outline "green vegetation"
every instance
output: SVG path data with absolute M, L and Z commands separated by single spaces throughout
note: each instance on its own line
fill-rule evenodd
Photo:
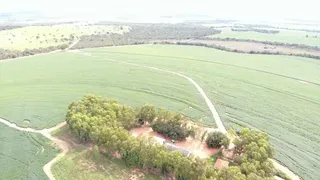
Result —
M 135 172 L 126 166 L 123 161 L 109 157 L 105 157 L 101 154 L 98 160 L 94 158 L 94 152 L 89 151 L 82 148 L 80 148 L 68 153 L 65 157 L 59 159 L 57 163 L 53 164 L 52 170 L 54 177 L 58 180 L 67 180 L 71 179 L 84 180 L 112 180 L 116 179 L 123 180 L 127 180 L 131 177 L 135 175 L 140 176 L 144 177 L 139 179 L 153 180 L 157 180 L 161 178 L 146 172 Z
M 148 102 L 160 107 L 183 113 L 193 119 L 202 119 L 204 124 L 213 124 L 214 122 L 206 105 L 194 87 L 185 79 L 173 75 L 144 68 L 121 63 L 122 61 L 166 69 L 182 73 L 194 79 L 204 90 L 215 106 L 225 125 L 229 128 L 239 129 L 243 127 L 257 128 L 269 134 L 271 143 L 275 146 L 276 153 L 275 157 L 305 179 L 317 179 L 320 175 L 315 169 L 319 169 L 319 142 L 320 133 L 317 127 L 320 111 L 320 87 L 320 61 L 299 57 L 255 55 L 230 53 L 202 47 L 163 45 L 141 45 L 133 46 L 81 50 L 80 52 L 64 52 L 41 56 L 27 58 L 20 60 L 0 62 L 0 116 L 12 120 L 21 126 L 44 127 L 53 126 L 64 118 L 65 109 L 70 102 L 88 92 L 114 98 L 120 102 L 136 107 Z M 24 119 L 29 119 L 31 124 L 23 123 Z M 111 59 L 117 60 L 121 62 L 108 61 Z
M 0 148 L 0 162 L 1 166 L 0 171 L 0 179 L 45 179 L 47 178 L 45 174 L 42 169 L 45 164 L 55 157 L 55 156 L 58 151 L 54 149 L 49 143 L 47 139 L 41 135 L 33 133 L 20 132 L 4 125 L 0 123 L 0 141 L 1 139 Z
M 190 135 L 191 129 L 190 131 L 185 127 L 183 127 L 181 123 L 177 121 L 170 121 L 168 122 L 158 121 L 152 124 L 152 130 L 159 133 L 164 135 L 166 137 L 175 140 L 184 140 Z M 194 135 L 194 132 L 193 133 Z
M 86 95 L 79 102 L 74 102 L 69 106 L 66 120 L 71 131 L 81 140 L 91 140 L 96 144 L 101 147 L 108 153 L 120 152 L 122 158 L 128 166 L 143 168 L 149 168 L 157 170 L 166 175 L 173 173 L 176 177 L 180 177 L 190 179 L 197 179 L 204 175 L 206 166 L 203 161 L 197 157 L 193 159 L 184 156 L 178 151 L 168 152 L 164 146 L 157 143 L 151 138 L 135 138 L 125 130 L 123 124 L 117 115 L 117 106 L 122 106 L 116 102 L 103 99 L 103 98 L 92 95 Z
M 320 33 L 311 32 L 307 32 L 291 30 L 280 30 L 280 32 L 275 34 L 269 34 L 257 32 L 247 31 L 246 32 L 240 31 L 232 31 L 231 28 L 222 28 L 222 33 L 210 36 L 210 37 L 217 38 L 227 38 L 246 39 L 250 39 L 260 41 L 265 41 L 278 42 L 285 43 L 298 44 L 302 44 L 312 46 L 320 46 Z M 277 30 L 279 29 L 275 29 L 273 30 Z
M 241 131 L 239 139 L 235 140 L 239 166 L 235 166 L 225 169 L 217 170 L 217 172 L 212 172 L 213 167 L 205 161 L 193 156 L 184 157 L 180 151 L 167 151 L 164 145 L 158 143 L 151 138 L 141 137 L 133 137 L 129 132 L 125 130 L 123 124 L 132 122 L 128 118 L 132 116 L 128 114 L 121 116 L 125 117 L 126 121 L 122 121 L 117 114 L 121 114 L 118 107 L 124 106 L 114 101 L 107 100 L 93 95 L 85 95 L 80 101 L 71 103 L 66 116 L 66 120 L 69 127 L 76 137 L 82 140 L 90 140 L 96 144 L 93 149 L 93 159 L 100 159 L 98 147 L 102 147 L 104 152 L 107 154 L 121 153 L 121 160 L 124 160 L 127 166 L 147 169 L 151 169 L 169 177 L 173 176 L 181 180 L 186 179 L 215 178 L 223 180 L 238 178 L 242 179 L 265 178 L 272 178 L 276 172 L 269 158 L 272 158 L 272 148 L 268 141 L 268 136 L 264 133 L 253 130 L 245 129 Z M 179 122 L 175 121 L 171 120 L 171 122 Z
M 235 139 L 234 143 L 236 147 L 235 147 L 237 163 L 239 163 L 242 173 L 249 177 L 249 176 L 256 177 L 258 176 L 263 177 L 271 177 L 275 174 L 274 168 L 272 162 L 267 158 L 273 158 L 273 153 L 274 153 L 273 149 L 269 143 L 269 138 L 267 134 L 253 130 L 249 130 L 248 128 L 245 128 L 240 131 L 239 139 Z
M 121 25 L 122 29 L 115 25 L 92 25 L 76 23 L 74 24 L 64 24 L 54 25 L 34 26 L 30 26 L 19 28 L 7 30 L 0 31 L 0 39 L 1 41 L 0 48 L 4 49 L 17 50 L 33 49 L 44 48 L 51 46 L 56 46 L 64 44 L 74 40 L 76 38 L 78 38 L 83 35 L 101 34 L 112 33 L 119 33 L 128 32 L 129 28 L 126 26 L 122 26 Z
M 183 73 L 194 79 L 205 91 L 214 104 L 225 125 L 230 128 L 239 129 L 243 127 L 257 128 L 269 134 L 271 143 L 275 146 L 276 153 L 275 157 L 305 179 L 317 179 L 320 175 L 314 170 L 319 168 L 319 154 L 317 150 L 320 146 L 319 142 L 320 133 L 317 127 L 320 111 L 320 68 L 320 61 L 311 59 L 297 57 L 281 56 L 240 54 L 225 52 L 203 47 L 162 45 L 144 45 L 113 48 L 89 49 L 83 52 L 94 54 L 96 59 L 113 59 L 166 69 Z M 203 120 L 204 123 L 214 123 L 209 121 Z
M 213 133 L 209 133 L 206 139 L 206 145 L 207 143 L 208 147 L 215 148 L 223 146 L 227 148 L 228 148 L 230 141 L 225 134 L 224 134 L 220 132 L 211 132 Z
M 69 103 L 75 99 L 78 99 L 87 93 L 91 93 L 100 94 L 107 97 L 112 97 L 131 106 L 135 107 L 140 106 L 148 102 L 160 107 L 164 107 L 174 111 L 180 112 L 194 119 L 201 119 L 208 122 L 213 121 L 209 111 L 201 96 L 197 94 L 197 90 L 187 81 L 179 77 L 161 72 L 157 72 L 140 67 L 129 66 L 114 62 L 110 62 L 69 52 L 57 53 L 44 56 L 28 57 L 22 60 L 8 61 L 0 61 L 0 116 L 4 118 L 9 119 L 21 126 L 28 126 L 40 129 L 40 128 L 51 127 L 64 119 L 65 110 Z M 30 123 L 25 123 L 25 119 L 30 120 Z

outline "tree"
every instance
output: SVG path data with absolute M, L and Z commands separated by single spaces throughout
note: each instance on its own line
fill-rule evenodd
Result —
M 225 147 L 229 147 L 228 146 L 230 142 L 230 141 L 227 137 L 227 136 L 220 132 L 211 132 L 213 133 L 209 133 L 207 137 L 206 142 L 208 146 L 208 147 L 212 148 L 216 148 L 221 146 L 224 145 Z
M 144 120 L 142 121 L 148 121 L 146 122 L 152 123 L 156 116 L 156 110 L 154 106 L 149 104 L 147 104 L 143 106 L 136 109 L 137 118 L 140 119 Z
M 234 166 L 230 166 L 232 167 L 224 168 L 218 171 L 217 178 L 217 180 L 246 180 L 246 176 L 243 174 L 241 172 L 239 168 L 240 167 Z

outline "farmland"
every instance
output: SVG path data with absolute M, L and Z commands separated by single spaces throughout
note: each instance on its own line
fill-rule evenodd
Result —
M 65 44 L 73 41 L 73 39 L 76 39 L 83 35 L 101 34 L 112 33 L 117 33 L 121 34 L 129 31 L 129 27 L 125 26 L 99 25 L 75 24 L 61 24 L 59 25 L 31 26 L 9 30 L 0 31 L 0 48 L 14 50 L 21 50 L 39 48 L 43 48 L 51 46 L 55 46 Z
M 78 99 L 87 93 L 93 93 L 109 97 L 134 106 L 152 103 L 161 107 L 167 107 L 173 110 L 179 111 L 184 113 L 195 119 L 203 119 L 203 121 L 214 122 L 206 105 L 202 98 L 192 84 L 180 77 L 133 66 L 126 66 L 117 63 L 96 59 L 70 52 L 65 53 L 57 53 L 44 56 L 30 57 L 24 59 L 12 61 L 0 61 L 0 68 L 0 111 L 1 116 L 11 120 L 21 126 L 28 126 L 40 129 L 41 128 L 53 126 L 64 119 L 67 107 L 74 99 Z
M 284 56 L 274 56 L 254 55 L 230 53 L 199 47 L 155 46 L 150 45 L 146 46 L 140 46 L 86 50 L 86 52 L 91 52 L 98 59 L 108 58 L 148 65 L 173 70 L 184 73 L 196 80 L 204 89 L 216 106 L 226 126 L 236 128 L 244 126 L 253 128 L 257 128 L 266 132 L 271 136 L 271 142 L 275 145 L 278 159 L 304 178 L 312 179 L 316 179 L 317 175 L 313 170 L 319 167 L 317 151 L 319 147 L 319 134 L 316 121 L 320 114 L 319 113 L 320 90 L 319 85 L 320 79 L 319 61 L 310 59 Z
M 320 46 L 320 33 L 316 33 L 300 31 L 296 30 L 283 30 L 281 29 L 279 33 L 275 34 L 268 34 L 256 32 L 250 32 L 252 31 L 247 32 L 231 31 L 231 28 L 221 28 L 222 32 L 219 34 L 210 36 L 208 37 L 217 38 L 231 38 L 251 40 L 262 41 L 267 41 L 285 43 L 296 44 L 300 44 L 312 46 Z M 305 36 L 308 35 L 308 37 Z
M 14 121 L 21 126 L 29 126 L 38 128 L 51 126 L 63 121 L 68 104 L 86 93 L 93 93 L 116 99 L 124 103 L 134 106 L 150 103 L 173 110 L 179 111 L 195 119 L 201 119 L 208 124 L 213 124 L 214 122 L 203 100 L 194 87 L 186 80 L 173 75 L 123 63 L 123 61 L 166 69 L 182 73 L 193 78 L 202 87 L 216 107 L 225 125 L 229 128 L 251 127 L 265 131 L 270 135 L 271 141 L 276 148 L 276 158 L 306 179 L 315 179 L 320 175 L 314 170 L 319 169 L 319 155 L 316 150 L 320 148 L 319 143 L 318 118 L 320 114 L 320 61 L 298 57 L 237 54 L 201 47 L 164 45 L 141 45 L 132 46 L 92 49 L 87 49 L 79 51 L 54 53 L 49 55 L 32 57 L 13 61 L 0 61 L 0 116 Z M 25 119 L 30 120 L 30 124 L 26 123 Z M 115 62 L 109 60 L 117 60 L 121 62 Z
M 54 157 L 57 152 L 50 144 L 50 141 L 41 135 L 36 134 L 32 133 L 20 132 L 4 125 L 0 123 L 0 137 L 1 141 L 0 146 L 0 160 L 1 164 L 0 173 L 0 179 L 40 179 L 46 179 L 46 176 L 42 169 L 43 165 L 49 161 Z

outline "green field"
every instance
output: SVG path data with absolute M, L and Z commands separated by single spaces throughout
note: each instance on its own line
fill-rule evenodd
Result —
M 7 49 L 25 50 L 26 48 L 30 49 L 43 47 L 55 46 L 63 44 L 69 43 L 69 41 L 63 41 L 60 39 L 68 38 L 69 40 L 71 34 L 76 39 L 83 35 L 101 34 L 112 33 L 121 33 L 129 31 L 129 27 L 125 26 L 105 25 L 107 26 L 97 25 L 75 24 L 60 24 L 62 25 L 42 26 L 30 26 L 9 30 L 0 31 L 0 48 Z
M 86 150 L 83 148 L 79 148 L 69 153 L 52 166 L 52 170 L 54 177 L 58 180 L 67 180 L 71 179 L 82 180 L 128 180 L 133 174 L 137 174 L 139 173 L 134 173 L 132 169 L 128 168 L 122 160 L 107 158 L 101 155 L 101 157 L 98 161 L 94 159 L 90 150 Z M 156 180 L 160 179 L 160 177 L 153 175 L 149 173 L 143 173 L 145 178 L 140 178 L 141 180 L 145 179 L 146 180 Z
M 41 135 L 30 133 L 20 132 L 4 125 L 0 123 L 0 162 L 1 166 L 0 171 L 0 179 L 7 180 L 18 180 L 22 179 L 35 180 L 42 180 L 47 178 L 45 174 L 42 169 L 43 166 L 53 158 L 58 151 L 52 148 L 49 141 Z
M 320 61 L 306 58 L 282 56 L 241 54 L 227 52 L 201 47 L 165 45 L 140 45 L 132 46 L 92 49 L 88 49 L 77 52 L 63 52 L 11 61 L 0 61 L 0 116 L 15 121 L 20 125 L 40 128 L 51 126 L 62 121 L 69 103 L 79 98 L 85 93 L 93 93 L 116 99 L 123 103 L 135 106 L 146 103 L 150 103 L 174 110 L 180 111 L 196 119 L 202 119 L 207 123 L 213 124 L 214 122 L 206 105 L 194 87 L 186 80 L 180 77 L 119 62 L 107 61 L 112 59 L 157 67 L 179 72 L 191 77 L 201 86 L 215 105 L 225 125 L 229 128 L 237 128 L 244 126 L 255 128 L 265 131 L 270 135 L 272 144 L 276 147 L 276 158 L 304 178 L 316 180 L 320 173 L 316 170 L 320 168 L 319 148 L 320 134 L 319 129 L 320 105 Z M 23 122 L 24 118 L 32 121 L 30 125 Z
M 71 102 L 81 98 L 85 93 L 93 93 L 134 106 L 142 105 L 146 103 L 151 103 L 160 107 L 166 107 L 183 113 L 195 119 L 213 123 L 213 120 L 205 103 L 192 84 L 180 77 L 173 75 L 160 72 L 155 72 L 140 67 L 128 66 L 112 62 L 108 62 L 69 52 L 70 53 L 58 53 L 45 56 L 32 57 L 13 61 L 0 61 L 0 116 L 13 121 L 22 126 L 29 126 L 40 129 L 46 127 L 50 127 L 64 120 L 67 108 Z M 25 119 L 30 120 L 30 123 L 26 123 Z
M 302 44 L 312 46 L 320 46 L 320 33 L 314 33 L 295 30 L 285 30 L 281 29 L 279 30 L 280 32 L 276 34 L 270 34 L 248 31 L 250 32 L 245 32 L 231 31 L 231 28 L 222 28 L 222 33 L 210 36 L 210 37 L 217 38 L 226 38 L 247 39 L 245 40 L 250 39 L 258 41 L 267 41 L 284 43 L 297 44 Z M 313 38 L 313 36 L 317 36 L 317 38 Z M 305 36 L 308 35 L 308 38 Z

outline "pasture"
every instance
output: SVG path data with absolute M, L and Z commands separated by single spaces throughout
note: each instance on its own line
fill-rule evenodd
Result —
M 213 35 L 208 37 L 217 38 L 227 38 L 244 39 L 248 40 L 265 41 L 277 42 L 284 43 L 297 44 L 301 44 L 311 46 L 320 46 L 320 33 L 316 33 L 300 31 L 296 30 L 285 30 L 281 29 L 279 30 L 280 32 L 276 34 L 270 34 L 255 32 L 251 32 L 253 31 L 246 32 L 232 31 L 231 28 L 222 28 L 219 30 L 223 31 L 219 34 Z M 308 35 L 308 37 L 305 36 Z
M 4 125 L 0 123 L 0 153 L 0 162 L 1 166 L 0 171 L 0 179 L 8 179 L 12 180 L 25 179 L 40 180 L 48 178 L 44 172 L 43 173 L 42 167 L 48 162 L 53 159 L 58 151 L 50 145 L 50 141 L 41 135 L 32 133 L 20 132 Z
M 73 41 L 73 39 L 77 39 L 83 35 L 102 34 L 113 33 L 117 33 L 121 34 L 129 31 L 129 27 L 125 26 L 107 25 L 94 25 L 82 24 L 68 24 L 40 26 L 30 26 L 9 30 L 0 31 L 0 48 L 6 49 L 17 50 L 25 50 L 26 48 L 31 49 L 43 47 L 55 46 L 59 45 L 66 44 Z
M 108 158 L 101 155 L 99 160 L 94 159 L 93 154 L 90 150 L 86 150 L 85 148 L 78 148 L 73 151 L 69 153 L 64 157 L 62 158 L 52 166 L 52 170 L 53 174 L 57 180 L 67 180 L 71 179 L 84 180 L 115 180 L 113 179 L 122 180 L 127 180 L 134 177 L 140 177 L 139 179 L 153 180 L 160 179 L 160 177 L 153 175 L 149 173 L 137 171 L 133 169 L 128 168 L 125 163 L 118 159 Z
M 120 63 L 125 61 L 142 65 L 152 66 L 182 73 L 192 78 L 202 87 L 216 107 L 218 112 L 227 128 L 249 127 L 259 129 L 268 133 L 276 150 L 276 158 L 304 178 L 316 180 L 320 175 L 316 170 L 320 168 L 318 151 L 320 138 L 319 126 L 320 108 L 320 61 L 306 58 L 282 56 L 240 54 L 221 51 L 209 48 L 188 46 L 162 45 L 140 45 L 119 47 L 88 49 L 70 52 L 62 52 L 10 61 L 0 61 L 0 116 L 14 121 L 19 125 L 39 128 L 52 126 L 63 121 L 68 104 L 86 93 L 92 93 L 118 100 L 122 103 L 134 106 L 149 103 L 181 112 L 195 119 L 201 119 L 207 124 L 213 124 L 214 122 L 205 103 L 196 90 L 188 81 L 180 77 L 128 64 Z M 25 123 L 25 119 L 30 120 L 30 124 Z

